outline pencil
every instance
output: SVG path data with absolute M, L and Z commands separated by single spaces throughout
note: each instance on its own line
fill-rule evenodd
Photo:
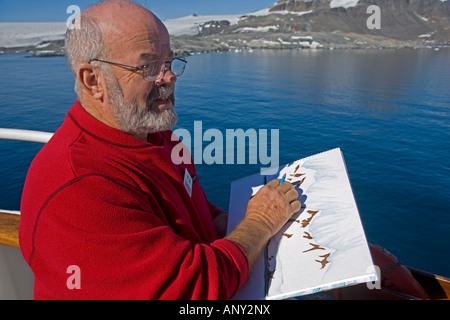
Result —
M 284 183 L 286 178 L 286 174 L 284 174 L 279 184 L 280 185 Z

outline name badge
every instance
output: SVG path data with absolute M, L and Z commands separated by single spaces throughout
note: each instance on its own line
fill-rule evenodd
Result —
M 192 188 L 193 180 L 189 173 L 187 169 L 185 169 L 184 180 L 184 185 L 190 197 L 192 197 Z

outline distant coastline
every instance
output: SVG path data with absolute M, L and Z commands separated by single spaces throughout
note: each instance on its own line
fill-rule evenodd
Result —
M 172 48 L 176 56 L 187 56 L 200 53 L 217 52 L 221 52 L 264 49 L 292 50 L 293 49 L 316 49 L 323 50 L 346 49 L 399 49 L 408 48 L 412 49 L 423 48 L 435 49 L 446 48 L 450 48 L 450 43 L 446 42 L 427 41 L 421 40 L 416 41 L 406 40 L 396 40 L 378 36 L 374 36 L 351 34 L 345 34 L 340 32 L 336 32 L 331 34 L 325 33 L 311 33 L 306 36 L 297 36 L 282 34 L 272 34 L 267 38 L 267 34 L 253 35 L 229 36 L 231 35 L 197 37 L 193 36 L 171 36 Z M 25 57 L 44 57 L 65 56 L 64 40 L 54 40 L 42 41 L 36 45 L 32 45 L 15 47 L 0 47 L 0 54 L 15 53 L 30 54 Z
M 177 56 L 186 56 L 198 53 L 266 49 L 387 49 L 412 48 L 437 48 L 450 47 L 450 1 L 430 0 L 417 0 L 413 2 L 405 0 L 392 1 L 382 0 L 327 1 L 321 0 L 299 1 L 280 0 L 270 7 L 244 15 L 211 15 L 205 16 L 194 14 L 184 17 L 163 21 L 168 29 L 171 39 L 172 48 Z M 0 53 L 29 53 L 31 57 L 64 56 L 64 38 L 66 23 L 0 23 Z M 379 8 L 378 16 L 370 14 L 369 6 Z M 372 24 L 377 18 L 379 23 Z

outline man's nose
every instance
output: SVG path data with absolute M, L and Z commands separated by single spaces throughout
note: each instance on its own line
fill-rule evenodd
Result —
M 165 65 L 165 66 L 157 80 L 155 80 L 155 84 L 159 85 L 164 84 L 172 84 L 172 85 L 176 83 L 177 79 L 176 75 L 171 71 L 170 64 L 169 66 Z

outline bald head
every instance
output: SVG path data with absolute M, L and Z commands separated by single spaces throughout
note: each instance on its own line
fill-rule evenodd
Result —
M 145 8 L 133 2 L 125 1 L 106 1 L 92 7 L 83 12 L 86 16 L 95 19 L 100 29 L 102 35 L 104 50 L 109 53 L 109 56 L 114 56 L 126 43 L 134 38 L 135 34 L 142 32 L 147 34 L 147 39 L 155 39 L 156 42 L 161 37 L 168 37 L 168 32 L 164 25 L 155 15 Z
M 121 0 L 109 0 L 97 4 L 88 8 L 80 14 L 83 16 L 93 16 L 100 22 L 105 22 L 110 25 L 124 25 L 126 29 L 130 24 L 147 19 L 162 24 L 159 19 L 155 16 L 147 9 L 133 2 Z

